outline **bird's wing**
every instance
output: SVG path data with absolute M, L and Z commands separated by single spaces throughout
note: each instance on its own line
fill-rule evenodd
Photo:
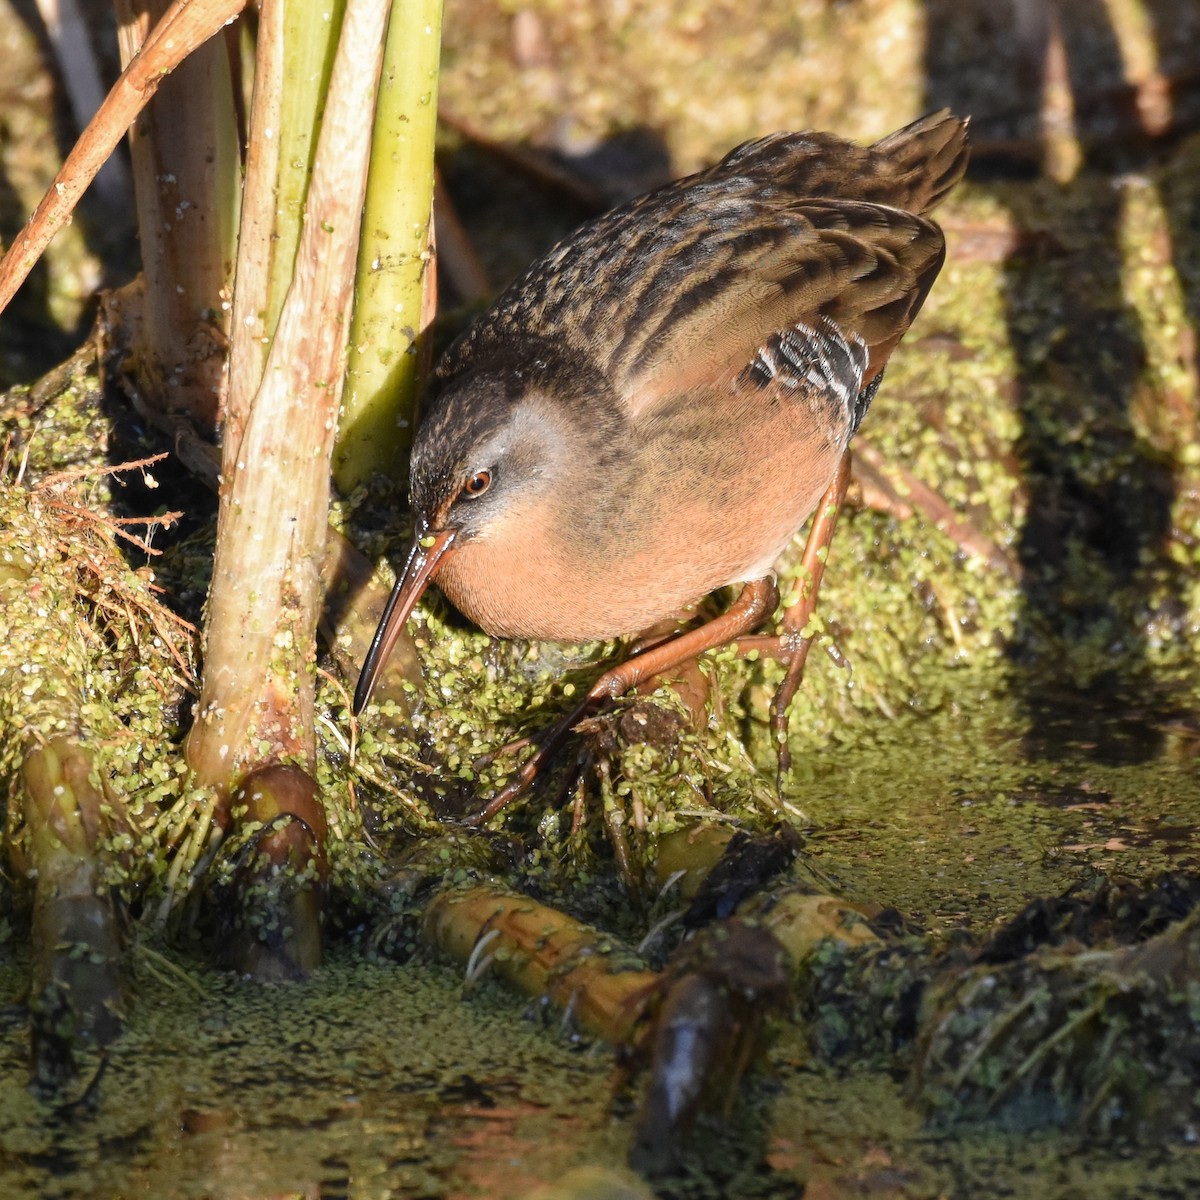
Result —
M 747 371 L 761 382 L 771 362 L 782 368 L 784 379 L 792 362 L 813 387 L 825 368 L 810 369 L 813 354 L 803 348 L 806 337 L 828 342 L 849 371 L 839 373 L 843 388 L 857 373 L 860 389 L 871 385 L 918 311 L 944 259 L 944 242 L 939 228 L 924 217 L 874 204 L 834 200 L 806 200 L 781 207 L 754 201 L 753 219 L 683 244 L 621 292 L 623 312 L 602 313 L 598 304 L 574 315 L 573 340 L 585 341 L 634 420 L 663 396 L 743 378 Z

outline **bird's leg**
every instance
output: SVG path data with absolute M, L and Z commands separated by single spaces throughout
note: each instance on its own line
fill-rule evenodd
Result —
M 470 825 L 482 825 L 530 786 L 544 762 L 561 744 L 574 726 L 605 703 L 628 692 L 653 675 L 661 674 L 706 651 L 733 641 L 761 624 L 774 610 L 778 602 L 778 590 L 774 580 L 769 577 L 748 582 L 728 610 L 704 624 L 645 650 L 606 672 L 597 680 L 577 707 L 550 727 L 542 737 L 539 745 L 509 782 L 496 794 L 481 813 L 469 820 Z
M 790 767 L 790 753 L 787 743 L 788 714 L 791 702 L 800 685 L 813 636 L 805 632 L 813 616 L 830 546 L 850 479 L 851 453 L 847 448 L 840 461 L 835 476 L 818 505 L 803 553 L 799 598 L 783 614 L 783 633 L 780 639 L 781 647 L 791 650 L 785 677 L 777 691 L 772 705 L 771 726 L 776 743 L 780 779 Z

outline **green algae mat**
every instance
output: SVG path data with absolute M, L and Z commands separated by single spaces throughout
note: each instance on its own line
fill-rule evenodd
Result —
M 517 995 L 486 974 L 467 985 L 463 972 L 419 958 L 400 966 L 347 947 L 307 982 L 280 987 L 248 984 L 146 943 L 130 951 L 136 1003 L 124 1034 L 105 1050 L 80 1053 L 72 1083 L 50 1100 L 30 1093 L 21 950 L 10 936 L 4 991 L 0 1188 L 6 1196 L 532 1196 L 536 1195 L 785 1196 L 875 1194 L 903 1196 L 1183 1196 L 1200 1182 L 1200 1162 L 1183 1137 L 1096 1136 L 1082 1111 L 1054 1114 L 1028 1100 L 966 1124 L 932 1112 L 912 1083 L 904 1051 L 832 1059 L 811 1043 L 804 1025 L 784 1014 L 727 1119 L 703 1118 L 689 1170 L 650 1189 L 625 1172 L 631 1113 L 616 1097 L 612 1051 L 579 1033 L 558 1009 Z M 1169 871 L 1194 874 L 1200 798 L 1185 737 L 1161 720 L 1081 724 L 1061 711 L 1052 749 L 1030 740 L 1030 724 L 1012 698 L 990 699 L 975 689 L 954 711 L 892 721 L 864 732 L 863 745 L 824 754 L 805 793 L 812 821 L 801 852 L 848 893 L 888 903 L 949 940 L 1013 914 L 1030 895 L 1053 896 L 1100 873 L 1149 882 Z M 1147 1060 L 1145 1088 L 1163 1086 Z

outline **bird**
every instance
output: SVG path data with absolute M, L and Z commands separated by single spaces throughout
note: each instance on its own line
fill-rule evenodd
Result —
M 727 585 L 742 585 L 738 599 L 715 619 L 640 651 L 604 673 L 575 710 L 547 732 L 539 748 L 477 818 L 486 821 L 529 785 L 542 761 L 586 712 L 704 651 L 748 635 L 771 616 L 779 601 L 773 565 L 813 513 L 800 598 L 785 613 L 775 647 L 789 666 L 772 711 L 783 770 L 787 708 L 800 681 L 825 553 L 849 479 L 849 445 L 876 394 L 888 359 L 918 313 L 945 259 L 945 237 L 928 214 L 963 177 L 969 154 L 968 121 L 941 109 L 866 147 L 826 132 L 779 132 L 740 144 L 712 167 L 655 189 L 586 223 L 534 262 L 437 362 L 410 456 L 409 495 L 415 526 L 412 543 L 360 672 L 352 709 L 360 713 L 412 609 L 432 580 L 464 615 L 492 636 L 572 643 L 635 636 Z

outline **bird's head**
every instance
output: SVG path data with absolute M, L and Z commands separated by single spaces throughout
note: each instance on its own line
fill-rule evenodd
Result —
M 413 542 L 363 666 L 355 695 L 354 712 L 366 705 L 376 678 L 419 598 L 448 558 L 474 539 L 482 539 L 563 488 L 572 496 L 576 477 L 596 460 L 587 446 L 595 432 L 579 422 L 571 398 L 577 379 L 556 387 L 536 366 L 533 370 L 490 370 L 470 373 L 449 383 L 433 401 L 416 435 L 410 463 L 410 500 L 415 520 Z

